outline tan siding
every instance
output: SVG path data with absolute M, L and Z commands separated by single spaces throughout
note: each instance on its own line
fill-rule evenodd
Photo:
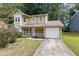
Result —
M 14 26 L 16 27 L 20 27 L 20 20 L 19 22 L 15 22 Z M 19 16 L 22 14 L 18 12 L 15 12 L 14 16 L 13 14 L 14 17 Z
M 33 15 L 32 17 L 29 17 L 23 16 L 26 17 L 26 22 L 22 21 L 22 23 L 23 25 L 21 26 L 25 26 L 31 24 L 44 24 L 48 22 L 48 16 L 46 15 L 41 15 L 37 16 L 33 16 L 35 17 L 36 22 L 34 23 L 32 23 L 32 19 Z M 21 13 L 17 12 L 15 12 L 14 16 L 18 16 L 23 15 Z M 40 22 L 40 16 L 44 16 L 46 17 L 42 20 L 45 22 Z M 19 25 L 20 27 L 20 22 L 19 22 L 14 25 L 18 27 Z
M 45 23 L 49 22 L 48 21 L 48 15 L 45 15 Z
M 27 19 L 27 24 L 32 24 L 32 19 L 33 18 L 29 17 Z
M 14 15 L 14 16 L 21 15 L 21 13 L 20 12 L 16 12 Z
M 35 21 L 37 21 L 32 24 L 42 24 L 47 23 L 47 19 L 48 20 L 46 16 L 45 17 L 43 20 L 45 22 L 40 22 L 40 16 L 35 16 Z M 32 20 L 32 19 L 31 18 L 31 20 Z
M 40 17 L 38 15 L 36 18 L 35 16 L 36 22 L 38 25 L 39 23 Z

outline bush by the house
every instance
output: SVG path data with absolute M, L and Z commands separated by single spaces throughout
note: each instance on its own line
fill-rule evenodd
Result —
M 0 29 L 0 48 L 3 47 L 5 47 L 8 43 L 8 34 L 6 30 L 2 29 Z
M 17 32 L 16 30 L 15 35 L 18 39 L 19 38 L 22 37 L 20 32 Z
M 11 29 L 0 29 L 0 48 L 3 47 L 5 47 L 8 43 L 12 43 L 15 42 L 18 37 L 21 37 L 21 34 Z
M 17 38 L 21 37 L 21 34 L 20 33 L 15 31 L 11 29 L 7 30 L 8 32 L 9 38 L 8 36 L 9 43 L 11 43 L 15 42 Z

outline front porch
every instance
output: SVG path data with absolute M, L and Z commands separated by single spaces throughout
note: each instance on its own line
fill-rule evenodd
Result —
M 39 38 L 44 38 L 44 27 L 28 27 L 26 28 L 22 28 L 22 35 L 26 36 L 24 37 L 28 37 Z

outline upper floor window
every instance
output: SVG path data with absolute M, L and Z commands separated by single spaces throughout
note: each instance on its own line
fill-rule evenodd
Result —
M 18 23 L 20 21 L 20 17 L 18 17 Z
M 44 16 L 41 16 L 40 18 L 40 22 L 44 22 L 45 18 L 44 20 Z
M 17 22 L 17 18 L 15 18 L 15 22 Z
M 20 21 L 20 17 L 16 17 L 15 20 L 15 22 L 19 22 Z
M 42 19 L 45 20 L 45 16 L 42 16 Z
M 26 17 L 23 17 L 23 22 L 26 22 Z
M 26 19 L 22 20 L 25 22 L 26 22 Z
M 35 17 L 32 17 L 32 21 L 34 24 L 35 20 Z
M 42 21 L 42 17 L 40 17 L 40 21 Z

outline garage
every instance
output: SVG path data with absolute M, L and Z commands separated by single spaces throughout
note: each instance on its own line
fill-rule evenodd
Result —
M 59 28 L 46 28 L 46 38 L 59 38 L 60 34 L 59 33 Z
M 45 26 L 44 33 L 44 37 L 47 38 L 52 39 L 50 38 L 57 39 L 61 39 L 62 37 L 62 28 L 63 24 L 58 20 L 56 21 L 49 21 Z

